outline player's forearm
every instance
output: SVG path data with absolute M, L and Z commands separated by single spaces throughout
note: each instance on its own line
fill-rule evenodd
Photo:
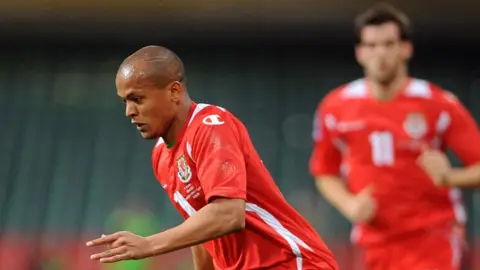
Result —
M 350 217 L 350 207 L 354 199 L 354 195 L 351 194 L 342 180 L 339 177 L 331 175 L 333 176 L 325 176 L 317 177 L 316 181 L 316 185 L 318 190 L 328 202 L 332 204 L 336 208 L 345 216 L 348 218 Z
M 212 258 L 210 255 L 202 245 L 191 246 L 193 260 L 194 264 L 194 269 L 197 270 L 214 270 L 214 267 Z
M 465 168 L 457 168 L 453 169 L 448 173 L 444 177 L 444 181 L 445 185 L 455 187 L 465 188 L 474 187 L 480 187 L 480 164 L 476 164 Z
M 238 200 L 221 199 L 213 202 L 204 207 L 184 222 L 178 226 L 158 234 L 147 237 L 153 248 L 152 254 L 158 255 L 167 253 L 184 248 L 194 246 L 225 235 L 242 230 L 245 225 L 245 202 L 242 200 L 240 205 Z

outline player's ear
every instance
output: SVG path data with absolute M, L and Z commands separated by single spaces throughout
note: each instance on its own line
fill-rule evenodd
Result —
M 362 46 L 360 43 L 355 45 L 355 56 L 358 63 L 363 66 L 364 62 L 364 57 L 362 47 Z
M 403 42 L 402 43 L 402 55 L 405 60 L 408 60 L 412 58 L 414 49 L 413 48 L 413 44 L 411 42 L 407 41 Z
M 170 95 L 171 99 L 173 102 L 177 102 L 180 101 L 181 97 L 181 96 L 183 93 L 183 87 L 181 83 L 177 81 L 173 81 L 175 82 L 172 82 L 169 88 Z

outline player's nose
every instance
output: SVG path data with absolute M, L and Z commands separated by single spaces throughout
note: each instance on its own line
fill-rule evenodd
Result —
M 125 115 L 130 118 L 134 117 L 134 116 L 138 115 L 138 111 L 135 105 L 131 103 L 127 102 L 126 104 L 125 111 Z
M 376 46 L 374 52 L 377 57 L 382 57 L 386 56 L 388 52 L 388 48 L 385 46 Z

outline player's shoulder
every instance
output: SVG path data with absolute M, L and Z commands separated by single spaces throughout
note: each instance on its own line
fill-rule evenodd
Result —
M 199 118 L 214 114 L 221 116 L 228 114 L 230 114 L 230 112 L 226 109 L 220 106 L 214 105 L 215 104 L 198 103 L 194 111 L 190 120 L 193 121 L 198 121 Z
M 455 94 L 448 90 L 442 88 L 433 84 L 432 85 L 434 93 L 434 99 L 440 102 L 448 105 L 455 104 L 460 104 L 461 102 L 457 96 Z
M 231 113 L 226 109 L 222 107 L 215 105 L 202 103 L 198 103 L 190 118 L 188 125 L 190 127 L 214 126 L 221 125 L 225 124 L 225 120 L 231 117 Z
M 345 101 L 363 99 L 368 97 L 368 93 L 365 81 L 363 78 L 361 78 L 343 84 L 329 91 L 322 100 L 319 104 L 319 108 L 330 109 L 343 105 Z
M 443 88 L 437 84 L 433 82 L 421 79 L 413 78 L 411 82 L 406 90 L 407 95 L 414 98 L 420 98 L 437 103 L 445 104 L 445 105 L 458 103 L 459 99 L 451 92 Z
M 225 108 L 215 105 L 210 104 L 198 103 L 191 116 L 187 127 L 186 134 L 189 137 L 193 136 L 198 133 L 203 131 L 207 132 L 208 130 L 221 128 L 232 125 L 237 120 L 233 114 Z

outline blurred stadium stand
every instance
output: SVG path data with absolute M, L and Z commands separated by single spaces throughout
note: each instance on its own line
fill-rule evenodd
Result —
M 213 1 L 200 0 L 196 1 L 186 0 L 142 0 L 134 1 L 120 0 L 116 1 L 96 0 L 81 1 L 43 0 L 29 0 L 19 1 L 8 0 L 0 2 L 0 28 L 3 36 L 32 36 L 51 37 L 61 35 L 65 38 L 85 39 L 112 38 L 127 38 L 146 37 L 151 38 L 152 34 L 164 37 L 185 38 L 201 38 L 207 36 L 259 36 L 276 37 L 280 33 L 288 32 L 295 35 L 311 35 L 334 31 L 337 36 L 348 37 L 350 33 L 351 19 L 358 12 L 377 1 L 370 0 L 362 1 L 341 1 L 329 0 L 321 1 L 299 0 L 247 0 L 237 1 L 233 0 Z M 480 29 L 478 14 L 480 3 L 472 0 L 438 1 L 433 5 L 429 2 L 411 0 L 403 1 L 388 1 L 399 6 L 408 13 L 416 24 L 417 38 L 429 38 L 446 34 L 467 37 L 471 37 L 475 31 Z

